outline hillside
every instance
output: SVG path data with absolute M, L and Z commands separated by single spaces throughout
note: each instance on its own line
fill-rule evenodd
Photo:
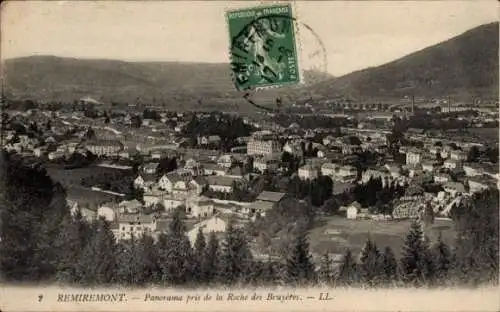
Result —
M 11 98 L 71 102 L 82 97 L 89 96 L 105 103 L 116 102 L 133 103 L 137 101 L 172 108 L 242 111 L 256 110 L 244 100 L 242 92 L 236 92 L 232 84 L 229 64 L 164 62 L 129 62 L 114 60 L 79 59 L 50 56 L 33 56 L 6 60 L 3 65 L 6 77 L 6 93 Z M 457 96 L 469 100 L 473 94 L 498 98 L 498 22 L 475 28 L 447 41 L 424 49 L 387 64 L 359 71 L 337 78 L 314 72 L 306 72 L 306 86 L 283 88 L 254 93 L 253 98 L 255 102 L 264 106 L 273 107 L 276 96 L 283 96 L 285 107 L 296 99 L 344 96 L 348 95 L 357 98 L 385 98 L 398 99 L 405 95 L 426 96 Z
M 325 96 L 344 95 L 350 95 L 356 98 L 362 97 L 399 97 L 411 94 L 418 96 L 445 96 L 452 95 L 464 98 L 469 98 L 474 95 L 498 97 L 498 82 L 499 60 L 498 56 L 499 38 L 498 22 L 477 27 L 464 33 L 439 44 L 426 48 L 384 65 L 354 72 L 338 78 L 325 81 L 314 86 L 312 90 Z
M 71 102 L 85 96 L 90 96 L 103 102 L 135 102 L 138 98 L 141 102 L 174 107 L 189 105 L 196 107 L 199 99 L 205 105 L 210 105 L 212 109 L 238 109 L 238 104 L 244 103 L 242 92 L 236 92 L 231 79 L 229 64 L 191 63 L 169 62 L 129 62 L 113 60 L 79 59 L 50 56 L 32 56 L 20 58 L 5 60 L 6 91 L 11 98 L 29 98 L 39 100 L 52 100 L 66 102 Z M 274 102 L 277 90 L 259 92 L 258 96 L 263 104 L 268 105 Z M 305 80 L 311 82 L 321 81 L 331 77 L 324 74 L 306 71 Z

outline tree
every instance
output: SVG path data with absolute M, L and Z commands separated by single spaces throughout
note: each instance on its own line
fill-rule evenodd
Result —
M 497 189 L 489 189 L 474 195 L 470 200 L 462 201 L 457 209 L 453 210 L 451 215 L 455 222 L 457 230 L 456 255 L 456 262 L 454 266 L 453 274 L 455 279 L 460 279 L 460 283 L 469 283 L 473 285 L 494 282 L 498 281 L 499 239 L 498 235 L 499 227 L 499 217 L 498 213 L 499 197 Z
M 206 281 L 206 272 L 204 272 L 204 268 L 203 264 L 205 256 L 206 250 L 206 243 L 204 234 L 201 227 L 199 227 L 198 231 L 194 245 L 194 255 L 195 265 L 194 276 L 197 281 L 202 283 Z
M 327 285 L 329 285 L 333 284 L 333 277 L 334 279 L 332 268 L 332 261 L 327 252 L 322 256 L 319 272 L 319 280 Z
M 432 259 L 423 233 L 420 225 L 418 222 L 414 221 L 411 225 L 410 229 L 405 239 L 404 243 L 402 256 L 400 260 L 401 264 L 402 276 L 404 282 L 414 286 L 421 286 L 432 282 Z
M 157 252 L 152 237 L 143 234 L 140 238 L 132 237 L 131 240 L 119 243 L 118 258 L 118 263 L 120 263 L 117 269 L 117 277 L 122 284 L 129 285 L 135 285 L 142 286 L 153 283 L 157 280 L 158 265 Z
M 338 284 L 345 286 L 350 286 L 357 283 L 358 279 L 357 265 L 355 260 L 350 249 L 347 249 L 343 257 L 342 263 L 341 263 L 338 274 L 337 279 Z
M 87 247 L 87 241 L 91 236 L 90 226 L 82 217 L 79 209 L 74 216 L 67 215 L 61 225 L 61 231 L 54 244 L 59 252 L 59 258 L 58 256 L 56 279 L 60 281 L 72 284 L 72 283 L 76 283 L 82 279 L 82 272 L 78 272 L 78 261 L 80 258 L 82 251 Z
M 364 247 L 361 254 L 359 266 L 358 265 L 359 269 L 358 269 L 361 280 L 361 282 L 368 286 L 372 287 L 380 283 L 382 272 L 382 268 L 381 264 L 380 253 L 375 243 L 369 238 L 365 243 Z
M 181 285 L 186 283 L 191 280 L 191 276 L 194 262 L 193 257 L 193 253 L 190 242 L 185 234 L 185 226 L 183 221 L 181 218 L 181 209 L 177 209 L 174 213 L 168 229 L 168 233 L 166 235 L 161 233 L 158 241 L 159 259 L 159 264 L 162 275 L 162 281 L 174 285 Z
M 348 138 L 349 144 L 354 145 L 358 145 L 358 146 L 362 144 L 361 140 L 356 136 L 349 136 Z
M 70 212 L 66 205 L 64 189 L 58 184 L 54 184 L 43 168 L 37 165 L 25 164 L 22 159 L 16 156 L 0 151 L 2 158 L 0 165 L 0 178 L 2 184 L 0 190 L 0 269 L 4 279 L 12 281 L 44 281 L 54 277 L 57 267 L 57 251 L 53 244 L 59 235 L 61 224 Z
M 234 220 L 231 218 L 228 222 L 226 229 L 224 240 L 222 242 L 222 247 L 219 278 L 221 282 L 227 285 L 233 285 L 238 282 L 240 282 L 246 278 L 245 273 L 247 273 L 248 269 L 252 262 L 252 257 L 247 242 L 241 230 L 234 227 Z
M 312 262 L 311 256 L 309 252 L 309 244 L 307 240 L 307 233 L 305 229 L 301 229 L 295 239 L 294 244 L 290 251 L 287 261 L 287 269 L 286 273 L 289 283 L 301 285 L 309 283 L 314 282 L 314 265 Z
M 111 230 L 107 221 L 101 218 L 101 219 L 94 221 L 91 227 L 92 232 L 94 233 L 80 255 L 80 257 L 77 262 L 77 273 L 81 278 L 80 283 L 86 285 L 99 285 L 99 286 L 111 284 L 115 280 L 118 265 L 116 259 L 117 252 L 115 238 Z
M 204 260 L 202 264 L 202 270 L 205 274 L 205 277 L 208 282 L 214 282 L 217 276 L 219 265 L 219 259 L 220 253 L 219 246 L 219 242 L 215 233 L 216 232 L 211 232 L 208 239 L 207 245 L 204 252 Z
M 477 146 L 472 146 L 469 151 L 468 154 L 467 158 L 467 162 L 475 162 L 479 159 L 480 155 L 480 152 Z
M 381 256 L 381 264 L 383 272 L 382 274 L 383 278 L 383 283 L 386 285 L 397 283 L 398 279 L 398 264 L 395 256 L 391 248 L 387 246 Z
M 447 244 L 442 241 L 441 232 L 440 234 L 437 243 L 434 244 L 431 252 L 434 260 L 436 273 L 436 278 L 438 285 L 445 285 L 448 279 L 448 275 L 451 265 L 451 253 L 449 248 Z

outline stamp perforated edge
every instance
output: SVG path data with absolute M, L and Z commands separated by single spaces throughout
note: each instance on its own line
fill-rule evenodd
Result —
M 296 0 L 272 1 L 260 1 L 258 4 L 245 7 L 235 8 L 226 8 L 224 11 L 224 15 L 228 37 L 228 57 L 232 82 L 236 92 L 241 92 L 246 94 L 250 94 L 256 92 L 273 89 L 278 89 L 286 87 L 291 87 L 304 84 L 304 74 L 302 64 L 301 65 L 303 59 L 300 36 Z M 276 84 L 264 86 L 258 86 L 252 87 L 247 90 L 238 90 L 236 87 L 236 79 L 235 74 L 232 69 L 233 57 L 231 52 L 232 46 L 232 39 L 230 36 L 228 13 L 236 12 L 241 10 L 276 5 L 284 5 L 288 4 L 292 7 L 291 13 L 293 24 L 294 33 L 293 40 L 295 47 L 297 59 L 297 64 L 299 79 L 299 83 L 280 84 Z

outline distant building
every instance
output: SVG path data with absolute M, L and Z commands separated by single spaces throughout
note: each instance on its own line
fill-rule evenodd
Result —
M 421 152 L 415 149 L 412 149 L 406 153 L 406 164 L 409 165 L 418 165 L 421 161 Z
M 97 156 L 118 156 L 119 152 L 125 148 L 121 142 L 114 140 L 94 140 L 96 141 L 87 142 L 84 147 L 93 154 Z
M 276 135 L 269 131 L 261 131 L 253 134 L 251 138 L 247 144 L 247 155 L 270 155 L 274 153 L 278 153 L 282 150 L 280 145 L 277 139 Z
M 318 169 L 315 167 L 311 165 L 304 165 L 298 169 L 298 175 L 300 179 L 307 180 L 312 180 L 318 177 Z
M 233 191 L 233 187 L 234 183 L 241 183 L 241 179 L 222 176 L 208 176 L 207 179 L 208 186 L 210 190 L 228 193 L 230 193 Z
M 117 240 L 129 240 L 133 237 L 138 238 L 142 237 L 144 235 L 152 235 L 156 228 L 156 224 L 157 218 L 155 215 L 133 214 L 122 214 L 117 217 L 116 226 L 113 231 Z
M 361 205 L 356 201 L 352 203 L 348 206 L 346 210 L 346 215 L 347 219 L 356 219 L 357 217 L 358 211 L 362 210 L 361 209 Z

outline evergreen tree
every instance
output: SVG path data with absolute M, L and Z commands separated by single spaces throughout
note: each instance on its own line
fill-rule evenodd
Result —
M 206 272 L 204 272 L 204 268 L 203 264 L 205 255 L 206 244 L 205 237 L 203 233 L 201 226 L 198 231 L 194 245 L 194 259 L 195 261 L 194 276 L 197 281 L 203 283 L 206 281 Z
M 355 285 L 358 281 L 358 276 L 356 260 L 354 258 L 350 249 L 347 249 L 343 257 L 343 259 L 338 272 L 337 280 L 340 285 L 347 286 Z
M 81 280 L 83 276 L 82 277 L 78 271 L 78 263 L 82 251 L 86 248 L 87 240 L 91 237 L 90 226 L 83 218 L 79 210 L 73 216 L 69 215 L 63 220 L 61 231 L 54 244 L 59 253 L 56 278 L 58 281 L 70 283 L 75 283 Z
M 365 243 L 365 244 L 360 257 L 359 269 L 358 269 L 361 281 L 364 285 L 372 287 L 380 283 L 382 275 L 382 271 L 381 258 L 380 253 L 375 243 L 369 238 Z
M 272 285 L 277 283 L 278 277 L 277 271 L 275 263 L 271 261 L 271 257 L 269 256 L 267 261 L 263 263 L 263 265 L 260 276 L 260 282 L 265 285 Z
M 302 284 L 314 282 L 315 274 L 314 264 L 312 262 L 311 256 L 309 252 L 309 244 L 307 240 L 307 233 L 305 229 L 301 229 L 295 239 L 294 244 L 291 249 L 287 261 L 287 279 L 290 283 L 297 284 Z
M 52 279 L 55 275 L 57 267 L 57 251 L 52 244 L 59 235 L 61 223 L 69 213 L 66 204 L 64 190 L 60 185 L 54 184 L 47 175 L 45 170 L 37 165 L 26 164 L 18 157 L 1 151 L 2 161 L 0 170 L 2 179 L 2 187 L 0 191 L 0 269 L 5 279 L 15 281 L 41 281 Z
M 451 266 L 451 253 L 449 248 L 447 244 L 442 241 L 441 232 L 440 234 L 437 243 L 433 245 L 432 251 L 432 255 L 434 260 L 436 272 L 436 278 L 438 285 L 442 285 L 446 284 L 448 278 L 448 274 Z
M 185 227 L 181 217 L 181 210 L 177 209 L 174 213 L 173 217 L 169 225 L 169 229 L 166 235 L 160 235 L 158 244 L 160 265 L 163 283 L 164 282 L 175 285 L 181 285 L 191 280 L 191 276 L 194 262 L 192 247 L 185 233 Z
M 400 260 L 401 264 L 402 276 L 404 282 L 413 286 L 421 286 L 432 282 L 433 272 L 431 254 L 420 225 L 418 222 L 413 222 L 405 239 L 404 243 L 402 256 Z
M 332 264 L 333 266 L 332 260 L 327 252 L 322 256 L 319 272 L 319 280 L 323 283 L 327 285 L 331 285 L 333 282 L 333 275 Z
M 204 256 L 204 260 L 202 264 L 202 270 L 205 274 L 205 277 L 208 282 L 215 282 L 217 276 L 219 265 L 219 259 L 220 253 L 219 246 L 219 242 L 215 234 L 215 232 L 211 232 L 208 239 L 207 245 L 205 249 Z
M 251 264 L 252 258 L 247 242 L 241 230 L 234 227 L 234 220 L 230 219 L 227 226 L 224 239 L 222 243 L 222 248 L 219 278 L 221 282 L 227 285 L 233 285 L 238 282 L 245 280 L 246 276 L 244 275 L 248 272 L 248 268 Z
M 381 257 L 382 257 L 381 264 L 383 272 L 382 277 L 383 275 L 383 283 L 386 285 L 393 285 L 398 282 L 399 277 L 398 276 L 398 264 L 395 256 L 391 248 L 388 245 L 384 250 Z
M 77 275 L 81 277 L 80 283 L 87 285 L 107 285 L 113 282 L 116 275 L 117 263 L 116 259 L 117 251 L 115 239 L 108 222 L 101 218 L 101 219 L 94 221 L 91 227 L 93 234 L 88 244 L 83 250 L 77 263 Z
M 153 239 L 145 234 L 140 237 L 132 237 L 130 241 L 121 242 L 118 246 L 117 256 L 119 265 L 117 269 L 117 279 L 123 284 L 142 286 L 155 283 L 157 278 L 157 273 L 159 269 L 157 263 L 157 255 Z

